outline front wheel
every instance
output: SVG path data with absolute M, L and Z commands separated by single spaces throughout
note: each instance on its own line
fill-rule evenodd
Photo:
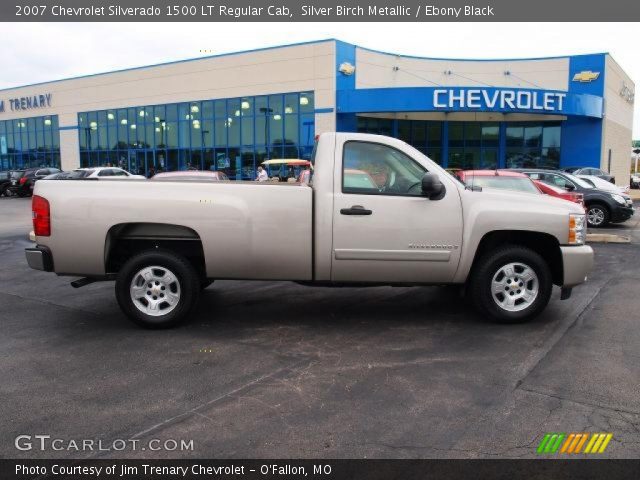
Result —
M 604 206 L 600 204 L 592 204 L 587 207 L 587 223 L 589 227 L 598 228 L 608 225 L 610 218 L 609 210 Z
M 132 321 L 146 328 L 166 328 L 174 326 L 185 319 L 199 299 L 200 289 L 200 278 L 194 267 L 187 259 L 168 250 L 154 249 L 137 254 L 128 260 L 117 275 L 115 287 L 117 301 L 122 310 Z
M 525 247 L 513 246 L 508 246 L 482 256 L 475 267 L 470 282 L 470 294 L 475 307 L 483 314 L 501 323 L 520 323 L 531 319 L 538 315 L 548 304 L 552 289 L 552 279 L 550 270 L 544 259 L 537 253 Z

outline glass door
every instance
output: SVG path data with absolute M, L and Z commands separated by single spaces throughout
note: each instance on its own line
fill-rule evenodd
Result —
M 158 171 L 155 160 L 155 152 L 150 149 L 137 149 L 128 151 L 128 171 L 133 174 L 148 176 L 150 169 L 154 174 Z

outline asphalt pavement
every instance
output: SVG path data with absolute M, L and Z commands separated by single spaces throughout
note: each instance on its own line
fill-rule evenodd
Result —
M 607 231 L 632 237 L 629 244 L 595 244 L 595 270 L 587 283 L 575 289 L 570 300 L 560 301 L 557 287 L 547 310 L 535 321 L 521 325 L 497 325 L 482 320 L 450 289 L 421 287 L 315 288 L 284 282 L 218 281 L 204 292 L 200 307 L 188 324 L 168 331 L 146 331 L 135 326 L 122 315 L 115 301 L 113 282 L 96 283 L 80 289 L 70 288 L 70 279 L 28 269 L 23 254 L 30 228 L 30 199 L 0 198 L 0 396 L 3 400 L 0 433 L 0 458 L 474 458 L 537 457 L 536 447 L 546 432 L 613 432 L 613 439 L 601 457 L 620 458 L 639 457 L 640 445 L 640 216 Z M 16 436 L 50 435 L 63 450 L 16 447 Z M 103 450 L 76 451 L 68 445 L 88 439 L 101 442 Z M 116 450 L 117 440 L 138 440 L 137 449 Z M 190 444 L 186 450 L 167 448 L 166 440 Z M 150 450 L 152 438 L 166 448 Z

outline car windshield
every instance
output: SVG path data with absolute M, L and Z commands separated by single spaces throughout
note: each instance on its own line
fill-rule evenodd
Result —
M 564 175 L 573 182 L 583 188 L 590 189 L 594 188 L 594 186 L 593 186 L 581 179 L 571 174 L 567 173 Z
M 96 170 L 82 170 L 78 169 L 80 170 L 75 170 L 71 172 L 69 172 L 69 178 L 84 178 L 90 176 Z
M 477 186 L 485 188 L 493 188 L 511 190 L 529 193 L 539 194 L 540 192 L 529 178 L 518 177 L 489 175 L 485 176 L 474 176 L 476 175 L 468 177 L 466 184 L 470 186 Z

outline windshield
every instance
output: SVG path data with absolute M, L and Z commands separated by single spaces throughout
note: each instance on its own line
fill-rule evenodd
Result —
M 73 172 L 69 172 L 69 178 L 84 178 L 90 176 L 96 170 L 83 170 L 77 169 L 79 170 L 74 170 Z
M 575 176 L 569 173 L 565 173 L 566 177 L 570 179 L 570 180 L 583 188 L 590 189 L 594 188 L 594 186 Z
M 540 192 L 529 178 L 491 175 L 492 176 L 470 176 L 467 180 L 467 185 L 478 186 L 485 188 L 493 188 L 511 190 L 529 193 L 539 194 Z

